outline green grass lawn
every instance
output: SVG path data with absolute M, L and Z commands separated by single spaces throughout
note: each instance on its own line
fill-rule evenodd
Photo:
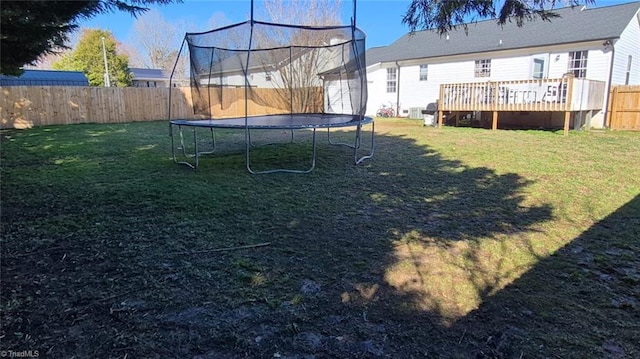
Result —
M 422 127 L 420 120 L 377 119 L 375 158 L 354 167 L 350 150 L 328 145 L 320 135 L 317 169 L 309 174 L 249 175 L 246 170 L 241 133 L 220 132 L 221 155 L 202 157 L 197 172 L 172 162 L 167 122 L 65 126 L 2 131 L 1 156 L 1 350 L 38 350 L 40 357 L 65 358 L 384 358 L 529 358 L 640 357 L 640 133 L 598 131 L 590 132 L 512 131 Z M 307 167 L 310 151 L 309 132 L 301 131 L 294 142 L 255 148 L 253 160 L 258 169 L 284 165 Z M 280 131 L 256 135 L 257 142 L 288 137 Z M 350 138 L 353 132 L 336 132 L 336 137 Z

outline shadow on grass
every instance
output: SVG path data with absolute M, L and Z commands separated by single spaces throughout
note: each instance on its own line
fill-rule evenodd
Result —
M 242 155 L 204 159 L 197 173 L 172 164 L 162 147 L 150 146 L 166 136 L 166 124 L 135 124 L 126 131 L 100 132 L 104 142 L 91 144 L 107 148 L 127 133 L 146 132 L 119 145 L 117 162 L 110 151 L 95 149 L 91 152 L 64 145 L 64 134 L 54 139 L 61 143 L 53 157 L 79 157 L 78 161 L 38 169 L 52 174 L 34 179 L 5 153 L 3 157 L 2 207 L 2 275 L 3 349 L 11 350 L 33 349 L 57 357 L 181 357 L 198 358 L 451 357 L 520 355 L 520 351 L 540 350 L 544 357 L 562 345 L 529 326 L 571 325 L 561 312 L 575 304 L 574 314 L 581 313 L 564 286 L 565 251 L 546 259 L 545 243 L 535 243 L 536 234 L 552 221 L 552 205 L 528 202 L 526 191 L 531 182 L 515 173 L 500 173 L 447 158 L 410 138 L 392 135 L 377 135 L 377 157 L 361 166 L 351 166 L 347 152 L 337 147 L 320 147 L 317 170 L 309 175 L 250 176 L 245 171 Z M 610 351 L 632 352 L 624 338 L 598 347 Z M 263 243 L 270 244 L 250 250 L 210 251 L 216 249 Z M 621 311 L 634 304 L 632 294 L 617 299 Z M 545 302 L 556 293 L 567 304 L 555 308 Z M 518 294 L 532 291 L 542 299 L 529 302 Z M 587 253 L 590 240 L 581 237 L 574 242 Z M 20 163 L 28 163 L 30 154 L 21 153 Z M 4 151 L 20 151 L 19 144 Z
M 482 306 L 457 322 L 452 329 L 462 335 L 466 335 L 465 341 L 477 352 L 486 357 L 548 357 L 553 356 L 565 358 L 588 356 L 602 358 L 634 358 L 640 355 L 638 336 L 640 329 L 640 261 L 637 254 L 640 250 L 640 195 L 594 225 L 557 252 L 543 259 L 516 281 L 483 302 Z

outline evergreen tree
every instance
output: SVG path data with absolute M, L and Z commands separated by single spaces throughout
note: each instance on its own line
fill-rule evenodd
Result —
M 110 32 L 97 29 L 88 29 L 83 31 L 76 48 L 70 53 L 64 56 L 57 62 L 53 64 L 53 69 L 64 70 L 71 70 L 84 72 L 88 79 L 91 86 L 105 86 L 105 71 L 102 38 L 104 38 L 108 69 L 111 86 L 115 86 L 122 87 L 130 85 L 132 78 L 128 68 L 128 57 L 122 54 L 118 54 L 116 50 L 116 42 L 113 36 Z
M 3 0 L 0 9 L 0 74 L 18 75 L 22 73 L 21 67 L 26 64 L 32 64 L 42 55 L 48 54 L 64 48 L 70 32 L 77 29 L 79 20 L 100 14 L 119 10 L 128 12 L 135 17 L 148 9 L 140 5 L 149 4 L 164 4 L 174 2 L 178 2 L 182 0 L 80 0 L 64 1 L 46 0 L 12 1 Z
M 411 0 L 409 7 L 403 18 L 402 22 L 410 27 L 411 31 L 426 29 L 434 29 L 442 35 L 458 26 L 462 26 L 467 30 L 465 23 L 482 19 L 497 18 L 497 24 L 502 25 L 509 21 L 515 21 L 518 26 L 523 26 L 524 22 L 538 19 L 549 21 L 558 16 L 552 10 L 556 4 L 556 0 L 463 0 L 449 1 L 427 0 Z M 596 0 L 567 0 L 560 3 L 574 6 L 593 3 Z

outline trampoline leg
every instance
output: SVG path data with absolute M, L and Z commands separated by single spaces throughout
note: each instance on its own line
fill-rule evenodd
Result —
M 358 152 L 362 144 L 362 125 L 358 125 L 356 131 L 356 135 L 353 144 L 341 142 L 333 142 L 330 133 L 330 129 L 327 129 L 327 136 L 328 142 L 332 145 L 336 145 L 345 146 L 353 149 L 354 153 L 354 163 L 357 165 L 361 163 L 365 160 L 373 157 L 374 153 L 374 141 L 375 123 L 373 120 L 371 123 L 371 141 L 370 150 L 369 154 L 359 157 Z
M 248 140 L 248 142 L 251 147 L 256 147 L 256 145 L 254 145 L 251 138 L 251 134 L 250 129 L 246 129 L 247 133 L 246 131 L 246 136 Z
M 331 131 L 328 127 L 327 129 L 327 137 L 328 143 L 332 145 L 336 145 L 345 146 L 351 148 L 355 148 L 354 145 L 348 144 L 350 143 L 338 142 L 333 142 L 330 135 Z
M 199 161 L 198 143 L 197 136 L 197 128 L 195 127 L 193 128 L 194 138 L 194 150 L 195 162 L 194 169 L 197 169 Z
M 178 146 L 178 150 L 182 150 L 183 155 L 185 158 L 188 157 L 186 153 L 184 142 L 183 131 L 182 126 L 178 126 L 178 132 L 180 139 L 180 143 Z M 191 167 L 193 166 L 189 163 L 185 161 L 178 161 L 175 152 L 175 148 L 171 148 L 174 156 L 174 162 L 181 164 L 187 165 Z M 173 131 L 172 129 L 172 145 L 173 143 Z
M 362 130 L 362 125 L 359 125 L 356 134 L 356 138 L 354 148 L 354 157 L 355 165 L 361 164 L 364 160 L 372 158 L 374 155 L 374 139 L 375 125 L 375 121 L 370 122 L 372 127 L 371 132 L 370 153 L 358 158 L 358 150 L 360 146 L 361 142 Z
M 251 145 L 250 142 L 247 142 L 246 147 L 246 167 L 248 171 L 252 174 L 256 174 L 283 173 L 308 173 L 312 172 L 315 168 L 316 164 L 317 150 L 317 145 L 316 128 L 313 128 L 312 143 L 312 155 L 311 164 L 310 168 L 305 170 L 289 169 L 276 169 L 261 171 L 256 171 L 251 168 L 250 153 L 250 149 Z M 247 133 L 247 140 L 249 140 L 249 136 Z M 293 139 L 293 129 L 291 135 Z
M 170 125 L 170 132 L 172 151 L 172 155 L 174 163 L 185 165 L 195 169 L 196 167 L 188 161 L 179 161 L 177 158 L 175 145 L 174 132 L 173 125 Z M 181 147 L 184 157 L 188 159 L 190 155 L 186 155 L 186 149 L 184 143 L 184 139 L 182 126 L 178 126 L 179 130 L 178 130 L 180 138 L 180 143 L 179 150 Z M 196 165 L 197 167 L 197 162 Z
M 175 144 L 173 130 L 173 124 L 170 123 L 169 126 L 169 131 L 171 147 L 171 151 L 173 160 L 175 163 L 178 163 L 175 152 Z
M 199 152 L 199 155 L 206 155 L 215 153 L 216 147 L 215 133 L 213 128 L 210 128 L 212 141 L 212 147 L 211 151 L 207 151 Z M 194 129 L 195 131 L 195 128 Z
M 186 148 L 184 142 L 184 138 L 182 126 L 179 126 L 180 142 L 180 147 L 182 150 L 184 156 L 187 157 Z

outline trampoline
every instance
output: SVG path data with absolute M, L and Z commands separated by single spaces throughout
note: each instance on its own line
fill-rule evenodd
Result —
M 251 20 L 205 32 L 186 34 L 179 53 L 187 46 L 190 66 L 190 102 L 196 119 L 171 118 L 173 90 L 169 92 L 169 125 L 173 161 L 197 169 L 202 155 L 216 154 L 216 129 L 234 129 L 244 131 L 244 147 L 246 167 L 251 174 L 280 172 L 309 173 L 315 169 L 317 154 L 317 130 L 327 130 L 327 144 L 347 147 L 352 151 L 354 166 L 374 156 L 375 124 L 373 118 L 365 116 L 367 93 L 365 50 L 365 34 L 355 26 L 355 0 L 353 17 L 350 25 L 310 26 L 272 23 L 255 20 L 251 1 Z M 253 130 L 286 130 L 291 132 L 291 142 L 294 142 L 294 131 L 311 131 L 311 148 L 308 168 L 274 168 L 257 171 L 252 165 L 252 152 L 260 150 L 252 141 Z M 352 139 L 345 142 L 332 141 L 332 131 L 336 129 L 348 129 Z M 211 148 L 202 151 L 198 134 L 203 129 L 210 132 Z M 170 78 L 171 88 L 179 60 L 179 56 Z M 370 136 L 363 142 L 365 132 Z M 193 151 L 188 151 L 186 147 L 193 147 Z M 184 135 L 191 130 L 192 136 Z

